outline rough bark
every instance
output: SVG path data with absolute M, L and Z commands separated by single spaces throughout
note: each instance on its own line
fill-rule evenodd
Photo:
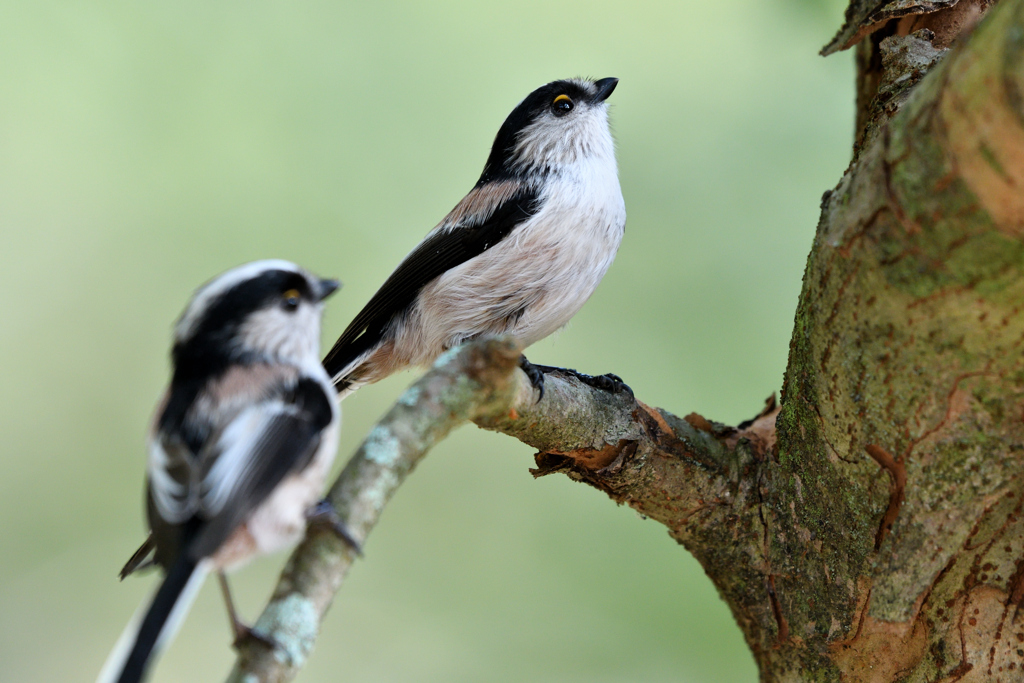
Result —
M 1024 2 L 1004 0 L 967 40 L 952 48 L 868 135 L 861 155 L 826 202 L 808 264 L 796 321 L 778 425 L 779 461 L 764 474 L 767 559 L 790 637 L 769 652 L 764 635 L 752 641 L 766 680 L 896 680 L 1017 680 L 1024 660 L 1024 625 L 1014 621 L 1024 587 L 1024 529 L 1021 525 L 1021 460 L 1024 453 L 1024 391 L 1020 343 L 1024 339 L 1022 261 L 1024 153 L 1024 60 Z
M 998 0 L 888 0 L 851 0 L 846 11 L 846 22 L 831 42 L 822 49 L 821 54 L 825 56 L 850 48 L 867 36 L 880 32 L 903 36 L 922 29 L 931 30 L 936 49 L 947 48 L 976 23 L 987 8 Z
M 468 419 L 495 410 L 508 410 L 519 392 L 527 391 L 510 380 L 521 353 L 513 341 L 487 341 L 441 356 L 433 370 L 407 390 L 382 420 L 374 427 L 326 495 L 356 541 L 362 543 L 376 523 L 390 498 L 430 447 Z M 286 565 L 270 602 L 254 626 L 257 632 L 270 638 L 276 647 L 252 638 L 239 646 L 239 658 L 228 680 L 238 683 L 274 683 L 291 680 L 305 662 L 314 645 L 321 621 L 358 553 L 326 526 L 312 526 Z
M 860 133 L 856 158 L 834 191 L 826 195 L 799 299 L 780 408 L 771 401 L 758 417 L 733 429 L 692 413 L 683 419 L 622 394 L 603 394 L 566 377 L 548 376 L 546 397 L 538 403 L 515 361 L 519 350 L 508 340 L 479 341 L 452 352 L 405 394 L 365 441 L 330 494 L 356 536 L 364 539 L 396 487 L 429 448 L 465 419 L 537 447 L 537 476 L 561 472 L 658 521 L 699 560 L 738 622 L 766 681 L 1008 681 L 1024 679 L 1024 615 L 1024 492 L 1020 475 L 1024 458 L 1024 243 L 1024 0 L 1002 0 L 971 33 L 937 44 L 933 29 L 893 26 L 907 21 L 909 2 L 884 5 L 893 16 L 847 14 L 854 27 L 829 48 L 861 42 Z M 275 650 L 255 641 L 243 648 L 231 681 L 289 681 L 311 650 L 319 622 L 354 556 L 334 536 L 315 528 L 289 561 L 270 605 L 256 625 L 280 644 Z M 943 12 L 990 3 L 941 3 Z M 875 83 L 865 71 L 878 66 Z
M 471 419 L 484 428 L 508 433 L 539 449 L 536 477 L 559 471 L 591 484 L 667 526 L 681 539 L 689 528 L 699 529 L 703 511 L 731 503 L 756 460 L 763 459 L 773 444 L 773 422 L 778 411 L 773 398 L 757 418 L 739 429 L 714 424 L 694 414 L 682 419 L 649 407 L 626 393 L 610 394 L 590 388 L 572 377 L 549 375 L 541 402 L 518 365 L 520 351 L 513 340 L 496 339 L 473 342 L 443 356 L 432 370 L 406 392 L 366 438 L 327 495 L 357 540 L 365 539 L 394 492 L 424 454 L 458 425 Z M 320 622 L 356 554 L 327 528 L 310 528 L 307 537 L 289 559 L 274 594 L 254 628 L 276 642 L 276 648 L 256 639 L 245 643 L 229 680 L 238 683 L 291 681 L 312 650 Z

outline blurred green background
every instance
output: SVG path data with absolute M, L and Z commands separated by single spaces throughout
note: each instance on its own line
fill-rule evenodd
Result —
M 501 120 L 528 91 L 550 80 L 576 75 L 622 79 L 610 102 L 629 221 L 619 257 L 594 297 L 564 332 L 531 348 L 533 361 L 619 374 L 650 404 L 733 423 L 753 415 L 781 384 L 797 295 L 823 192 L 837 181 L 849 158 L 854 108 L 850 54 L 825 60 L 815 54 L 841 23 L 841 0 L 721 0 L 714 2 L 355 3 L 351 2 L 2 2 L 0 15 L 0 288 L 9 294 L 0 333 L 0 681 L 91 681 L 129 616 L 153 588 L 156 574 L 118 584 L 115 574 L 142 538 L 143 434 L 166 377 L 170 327 L 194 287 L 229 267 L 257 258 L 284 257 L 346 282 L 326 312 L 325 343 L 331 342 L 399 260 L 473 186 Z M 530 478 L 531 449 L 509 438 L 464 427 L 432 453 L 395 498 L 343 588 L 301 681 L 754 682 L 757 672 L 729 612 L 695 561 L 656 524 L 563 477 Z M 229 628 L 215 583 L 208 582 L 177 640 L 156 669 L 155 682 L 219 681 L 230 667 Z M 346 400 L 339 466 L 414 374 L 405 372 Z M 250 619 L 258 614 L 285 556 L 260 560 L 235 575 L 236 594 Z

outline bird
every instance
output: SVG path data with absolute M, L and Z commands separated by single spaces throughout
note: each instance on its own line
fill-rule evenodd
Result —
M 205 577 L 211 570 L 218 573 L 237 642 L 253 632 L 237 618 L 224 573 L 254 558 L 283 548 L 300 539 L 310 515 L 332 517 L 318 501 L 336 451 L 340 425 L 340 409 L 332 384 L 320 362 L 320 330 L 323 301 L 340 286 L 337 280 L 320 278 L 285 260 L 262 260 L 230 269 L 197 290 L 173 328 L 171 381 L 157 407 L 149 430 L 146 495 L 150 536 L 122 570 L 122 577 L 149 563 L 163 568 L 166 576 L 152 598 L 129 623 L 97 679 L 98 683 L 137 683 L 145 678 L 151 662 L 175 633 Z
M 617 86 L 618 78 L 590 79 L 555 80 L 533 91 L 514 108 L 499 129 L 482 172 L 474 187 L 434 229 L 410 252 L 347 327 L 322 362 L 342 398 L 405 367 L 431 364 L 443 351 L 480 336 L 511 335 L 525 348 L 560 329 L 582 308 L 612 264 L 624 232 L 626 213 L 619 182 L 614 143 L 608 124 L 607 100 Z M 616 392 L 629 389 L 617 375 L 590 376 L 573 370 L 531 364 L 523 355 L 519 362 L 542 400 L 545 372 L 566 372 L 593 386 Z

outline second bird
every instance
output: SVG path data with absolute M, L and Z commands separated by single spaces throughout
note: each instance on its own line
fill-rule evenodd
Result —
M 595 81 L 576 79 L 555 81 L 533 91 L 509 115 L 499 130 L 478 183 L 400 264 L 343 333 L 323 362 L 341 396 L 411 365 L 428 365 L 447 349 L 482 335 L 512 334 L 525 348 L 563 327 L 590 297 L 613 261 L 623 234 L 626 216 L 619 183 L 613 141 L 607 121 L 607 101 L 619 79 L 607 78 Z M 615 375 L 594 377 L 567 370 L 594 386 L 616 391 L 626 388 Z M 532 365 L 523 357 L 520 364 L 543 396 L 543 372 L 556 369 Z

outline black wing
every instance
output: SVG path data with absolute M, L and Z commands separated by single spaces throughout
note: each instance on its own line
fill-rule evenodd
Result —
M 333 378 L 361 355 L 381 341 L 389 323 L 396 317 L 406 312 L 422 288 L 444 273 L 482 253 L 504 239 L 519 225 L 535 214 L 539 208 L 537 191 L 521 185 L 509 199 L 502 202 L 486 215 L 467 217 L 464 223 L 453 228 L 439 231 L 428 237 L 407 256 L 345 330 L 322 362 L 328 373 Z
M 241 412 L 230 425 L 218 433 L 209 446 L 213 452 L 203 457 L 209 464 L 202 473 L 198 515 L 200 520 L 189 548 L 192 558 L 197 561 L 214 553 L 219 547 L 252 512 L 261 505 L 288 474 L 299 471 L 308 465 L 320 444 L 321 432 L 330 424 L 333 414 L 330 398 L 323 387 L 313 380 L 304 377 L 291 389 Z

